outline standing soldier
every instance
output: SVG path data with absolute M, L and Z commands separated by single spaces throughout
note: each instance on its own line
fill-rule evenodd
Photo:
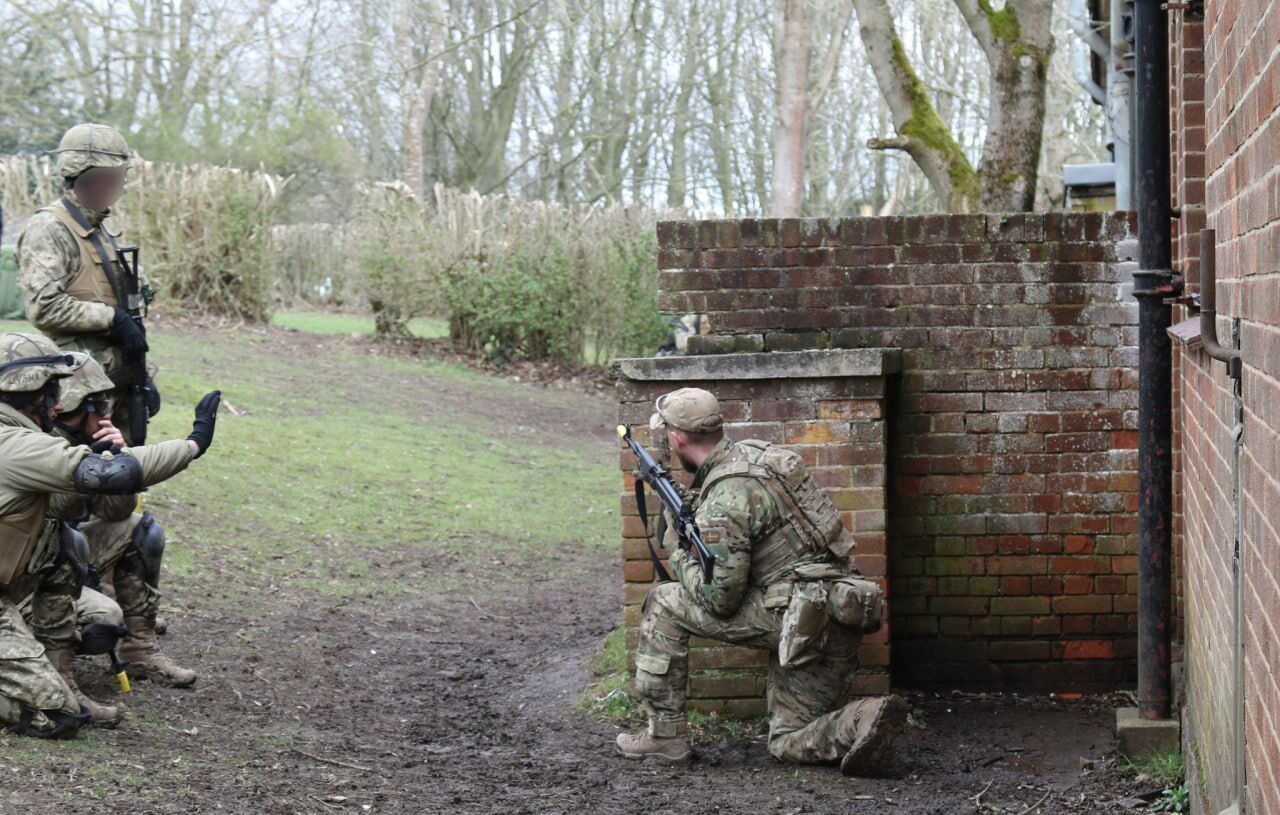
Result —
M 878 626 L 882 597 L 876 584 L 858 578 L 846 562 L 854 544 L 828 496 L 808 475 L 798 455 L 757 440 L 735 443 L 724 436 L 718 400 L 704 389 L 684 388 L 659 398 L 649 425 L 655 434 L 665 433 L 672 454 L 693 475 L 693 519 L 715 561 L 710 583 L 685 549 L 671 546 L 672 524 L 668 521 L 668 547 L 674 580 L 657 585 L 646 600 L 636 657 L 636 689 L 650 722 L 646 731 L 618 736 L 617 747 L 624 757 L 678 762 L 691 758 L 686 719 L 689 639 L 698 636 L 771 651 L 768 685 L 769 751 L 778 759 L 791 762 L 837 764 L 849 775 L 879 772 L 906 720 L 906 703 L 898 696 L 861 699 L 840 707 L 864 632 Z
M 144 308 L 144 288 L 135 263 L 125 263 L 127 252 L 117 242 L 118 234 L 106 218 L 122 193 L 132 156 L 121 133 L 107 125 L 84 123 L 67 130 L 57 149 L 56 173 L 63 179 L 63 197 L 34 213 L 18 238 L 15 251 L 19 269 L 18 281 L 26 297 L 27 317 L 62 349 L 87 351 L 97 358 L 116 387 L 112 393 L 116 423 L 130 444 L 142 443 L 137 422 L 146 420 L 129 414 L 136 409 L 129 398 L 136 382 L 146 380 L 142 396 L 150 416 L 159 411 L 159 393 L 146 375 L 145 353 L 149 350 L 143 326 L 134 317 Z
M 197 672 L 177 665 L 160 650 L 155 630 L 160 596 L 158 589 L 165 538 L 163 527 L 149 512 L 137 512 L 137 495 L 119 495 L 69 496 L 76 506 L 60 516 L 79 521 L 79 530 L 86 538 L 93 572 L 110 588 L 123 613 L 128 633 L 119 652 L 133 678 L 144 678 L 177 687 L 187 687 L 197 682 Z M 73 444 L 96 445 L 122 440 L 111 420 L 114 407 L 109 397 L 114 385 L 97 362 L 91 359 L 62 381 L 56 430 Z
M 73 593 L 49 584 L 70 559 L 64 548 L 63 525 L 51 515 L 51 500 L 57 494 L 108 495 L 130 494 L 180 473 L 212 444 L 220 393 L 212 392 L 198 405 L 192 431 L 188 438 L 135 447 L 118 453 L 97 453 L 50 434 L 55 420 L 60 379 L 73 373 L 75 357 L 61 353 L 46 339 L 34 334 L 0 333 L 0 610 L 0 722 L 17 733 L 55 738 L 73 735 L 90 717 L 49 659 L 46 649 L 75 643 L 76 617 Z M 17 605 L 34 592 L 29 625 Z

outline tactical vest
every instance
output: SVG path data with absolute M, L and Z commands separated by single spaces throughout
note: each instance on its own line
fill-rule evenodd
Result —
M 111 286 L 109 274 L 103 267 L 102 259 L 90 238 L 94 230 L 82 227 L 60 200 L 39 210 L 53 214 L 71 233 L 79 251 L 80 267 L 71 273 L 64 282 L 64 289 L 69 295 L 78 300 L 103 303 L 112 306 L 121 305 Z M 108 261 L 114 265 L 118 261 L 113 243 L 104 233 L 101 242 Z M 112 273 L 119 275 L 115 268 Z M 106 227 L 99 230 L 105 233 Z
M 726 457 L 707 474 L 702 483 L 701 495 L 707 495 L 714 484 L 729 478 L 754 478 L 768 489 L 776 504 L 778 519 L 752 547 L 751 584 L 762 587 L 791 576 L 795 567 L 808 563 L 831 562 L 846 563 L 855 546 L 852 536 L 841 520 L 839 512 L 825 491 L 809 475 L 803 461 L 798 454 L 762 441 L 749 440 L 735 443 Z
M 102 257 L 89 236 L 96 230 L 81 226 L 62 201 L 58 200 L 39 211 L 52 213 L 70 232 L 78 248 L 80 264 L 63 282 L 64 291 L 76 300 L 97 302 L 112 306 L 120 304 L 111 284 L 111 279 L 104 267 Z M 104 335 L 81 334 L 49 335 L 63 349 L 89 352 L 103 366 L 109 378 L 119 387 L 128 386 L 132 372 L 120 351 Z M 123 286 L 114 237 L 119 236 L 104 225 L 98 228 L 100 244 L 107 259 L 114 267 L 112 271 Z

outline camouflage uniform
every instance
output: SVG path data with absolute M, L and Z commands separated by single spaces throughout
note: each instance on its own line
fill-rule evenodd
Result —
M 805 579 L 817 575 L 829 578 L 853 573 L 836 553 L 848 556 L 854 544 L 831 506 L 826 523 L 828 542 L 821 545 L 797 517 L 795 499 L 785 496 L 765 467 L 771 446 L 759 441 L 735 443 L 724 437 L 697 469 L 692 485 L 695 520 L 704 542 L 716 559 L 712 581 L 707 583 L 694 557 L 679 547 L 669 524 L 666 540 L 674 581 L 656 585 L 646 601 L 637 650 L 635 688 L 649 719 L 648 735 L 660 740 L 685 736 L 689 639 L 697 636 L 771 652 L 768 680 L 769 750 L 778 759 L 802 763 L 838 763 L 848 758 L 855 743 L 866 739 L 871 727 L 900 727 L 895 722 L 882 722 L 883 700 L 860 700 L 841 708 L 849 676 L 856 667 L 862 629 L 825 621 L 823 633 L 800 659 L 780 659 L 779 646 L 784 637 L 784 618 L 795 594 L 806 586 L 827 587 L 823 580 Z M 656 431 L 673 421 L 670 410 L 651 422 Z M 797 464 L 799 483 L 821 493 Z M 896 696 L 891 716 L 906 715 Z M 695 398 L 715 401 L 706 391 L 696 391 Z M 713 425 L 719 427 L 718 404 Z M 886 745 L 897 732 L 887 733 Z M 865 768 L 845 767 L 850 772 Z
M 15 255 L 19 268 L 18 282 L 25 295 L 28 320 L 63 349 L 90 352 L 103 366 L 116 387 L 111 395 L 115 406 L 115 423 L 128 438 L 129 387 L 132 375 L 132 364 L 108 336 L 124 293 L 117 249 L 120 232 L 112 227 L 108 212 L 96 213 L 80 205 L 71 189 L 64 197 L 37 211 L 26 223 L 16 242 Z M 68 131 L 59 148 L 56 172 L 67 180 L 93 167 L 127 167 L 130 161 L 129 149 L 118 132 L 104 125 L 81 124 Z M 93 241 L 95 236 L 111 269 L 109 274 Z
M 61 651 L 77 642 L 75 592 L 67 587 L 79 584 L 79 576 L 63 553 L 58 521 L 51 505 L 55 495 L 71 493 L 89 494 L 129 491 L 165 480 L 186 468 L 195 455 L 186 439 L 133 448 L 117 455 L 97 454 L 49 434 L 24 412 L 0 400 L 0 585 L 0 722 L 32 735 L 70 735 L 85 721 L 74 692 L 46 656 L 46 647 Z M 41 336 L 11 333 L 0 335 L 0 365 L 19 366 L 0 369 L 0 390 L 7 394 L 42 393 L 48 382 L 71 374 L 74 357 L 54 355 L 57 349 Z M 24 620 L 20 605 L 29 600 L 29 622 Z
M 117 603 L 131 632 L 121 650 L 122 657 L 130 663 L 130 673 L 136 678 L 153 678 L 178 686 L 189 686 L 198 679 L 196 672 L 176 665 L 160 651 L 153 632 L 161 595 L 158 588 L 164 531 L 148 512 L 137 512 L 139 495 L 117 495 L 66 496 L 58 507 L 61 517 L 78 522 L 78 528 L 87 540 L 93 571 L 102 582 L 108 601 Z M 112 393 L 112 384 L 96 361 L 91 360 L 64 381 L 60 389 L 61 419 L 77 413 L 88 397 Z M 155 546 L 140 548 L 137 542 L 144 538 Z M 70 437 L 69 429 L 60 422 L 62 435 Z

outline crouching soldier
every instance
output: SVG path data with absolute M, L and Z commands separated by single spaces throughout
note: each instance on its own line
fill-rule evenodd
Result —
M 56 518 L 51 504 L 55 495 L 73 493 L 87 496 L 131 494 L 179 473 L 212 444 L 220 393 L 209 394 L 198 407 L 192 432 L 187 438 L 132 448 L 118 453 L 98 452 L 50 434 L 57 416 L 59 380 L 73 373 L 77 357 L 60 351 L 46 338 L 32 334 L 0 333 L 0 588 L 0 723 L 17 733 L 55 738 L 73 735 L 91 716 L 49 659 L 62 647 L 74 647 L 77 636 L 76 590 L 66 590 L 65 570 L 75 561 L 66 544 L 65 525 Z M 18 605 L 33 594 L 29 625 Z
M 873 582 L 859 579 L 847 563 L 854 544 L 826 493 L 809 477 L 798 455 L 756 440 L 735 443 L 724 436 L 718 400 L 706 390 L 685 388 L 659 398 L 650 425 L 656 434 L 665 433 L 671 453 L 693 476 L 695 522 L 705 544 L 716 559 L 710 583 L 696 561 L 673 541 L 668 519 L 668 547 L 674 580 L 656 585 L 646 600 L 636 657 L 636 691 L 648 715 L 649 727 L 641 733 L 619 735 L 616 746 L 625 757 L 678 762 L 693 755 L 685 734 L 689 637 L 693 635 L 771 651 L 768 681 L 769 751 L 781 761 L 839 765 L 846 775 L 879 773 L 907 717 L 906 703 L 898 696 L 863 698 L 840 707 L 864 632 L 877 628 L 884 598 Z
M 136 512 L 139 497 L 135 494 L 114 495 L 71 496 L 74 505 L 66 507 L 60 516 L 74 521 L 87 541 L 93 574 L 120 606 L 128 632 L 118 653 L 132 678 L 145 678 L 175 687 L 189 687 L 197 681 L 197 672 L 177 665 L 160 650 L 155 632 L 160 594 L 158 588 L 165 537 L 163 528 L 150 512 Z M 117 451 L 126 446 L 120 430 L 111 423 L 113 383 L 98 362 L 90 358 L 70 376 L 61 381 L 57 432 L 72 443 Z

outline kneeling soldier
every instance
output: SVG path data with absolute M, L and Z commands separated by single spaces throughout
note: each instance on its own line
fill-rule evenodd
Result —
M 838 764 L 846 775 L 879 772 L 906 720 L 907 706 L 899 696 L 861 699 L 840 707 L 864 631 L 877 628 L 884 598 L 875 584 L 858 578 L 847 562 L 854 543 L 826 493 L 809 477 L 798 455 L 760 441 L 733 442 L 725 437 L 717 398 L 705 390 L 685 388 L 659 398 L 650 425 L 656 434 L 665 432 L 673 456 L 693 475 L 695 522 L 716 562 L 710 583 L 686 550 L 667 544 L 675 581 L 658 584 L 646 600 L 636 658 L 636 691 L 650 719 L 646 732 L 619 735 L 616 746 L 625 757 L 680 761 L 691 757 L 686 720 L 689 639 L 692 635 L 772 651 L 768 681 L 769 751 L 781 761 Z
M 76 520 L 88 543 L 93 571 L 121 607 L 128 632 L 118 656 L 127 663 L 129 675 L 179 687 L 189 687 L 199 678 L 195 671 L 179 666 L 160 650 L 155 630 L 160 594 L 158 587 L 165 537 L 163 528 L 150 512 L 135 512 L 138 502 L 136 494 L 79 497 Z M 57 429 L 71 443 L 93 445 L 114 442 L 117 447 L 125 446 L 120 432 L 110 421 L 114 406 L 111 397 L 114 385 L 100 364 L 91 359 L 62 382 Z
M 0 588 L 0 723 L 19 733 L 54 738 L 70 736 L 90 717 L 46 654 L 46 645 L 75 644 L 76 620 L 74 591 L 49 590 L 49 582 L 74 558 L 65 551 L 70 536 L 62 534 L 64 526 L 52 513 L 51 500 L 58 494 L 105 495 L 131 494 L 181 472 L 212 443 L 220 394 L 214 391 L 201 401 L 191 435 L 184 439 L 133 448 L 119 453 L 95 453 L 86 446 L 76 446 L 50 434 L 57 413 L 58 381 L 74 372 L 76 357 L 59 351 L 47 338 L 28 334 L 0 333 Z M 17 604 L 34 592 L 32 626 L 25 622 Z

